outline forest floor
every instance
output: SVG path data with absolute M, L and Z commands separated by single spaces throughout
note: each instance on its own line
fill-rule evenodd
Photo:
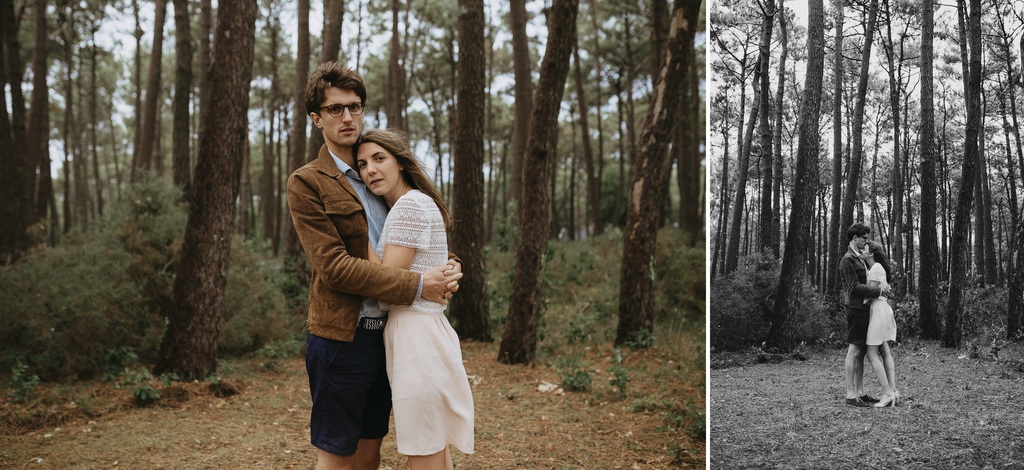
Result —
M 313 468 L 316 450 L 310 445 L 308 424 L 310 404 L 307 379 L 302 358 L 261 359 L 254 358 L 222 360 L 219 374 L 221 389 L 237 389 L 237 394 L 222 397 L 211 392 L 210 382 L 170 383 L 148 380 L 162 395 L 154 405 L 134 405 L 129 387 L 119 388 L 111 381 L 37 385 L 37 395 L 27 404 L 14 404 L 7 393 L 0 400 L 0 468 L 61 469 L 76 468 Z M 705 384 L 703 341 L 685 346 L 656 341 L 650 349 L 615 349 L 606 344 L 581 348 L 594 384 L 588 392 L 571 392 L 560 389 L 560 370 L 546 365 L 510 366 L 496 362 L 498 343 L 463 343 L 465 365 L 472 382 L 476 415 L 476 454 L 468 455 L 452 450 L 456 468 L 487 469 L 622 469 L 705 468 Z M 393 430 L 384 440 L 382 469 L 407 469 L 407 460 L 396 452 Z M 611 371 L 628 371 L 630 379 L 624 391 L 606 384 L 616 379 Z
M 898 388 L 907 401 L 897 408 L 859 408 L 846 405 L 843 378 L 844 347 L 817 347 L 786 355 L 771 355 L 756 350 L 738 353 L 715 353 L 711 355 L 710 398 L 710 453 L 712 469 L 750 468 L 773 469 L 854 469 L 879 468 L 926 469 L 966 468 L 977 469 L 1024 469 L 1024 344 L 1011 344 L 994 353 L 990 347 L 972 351 L 944 348 L 936 341 L 911 341 L 893 348 Z M 866 393 L 879 398 L 879 384 L 869 366 L 864 378 Z

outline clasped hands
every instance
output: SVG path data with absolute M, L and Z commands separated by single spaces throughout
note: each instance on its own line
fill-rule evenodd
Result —
M 448 264 L 432 268 L 422 273 L 423 283 L 421 295 L 424 299 L 442 304 L 447 306 L 449 300 L 459 288 L 458 280 L 463 277 L 462 264 L 454 260 L 448 260 Z

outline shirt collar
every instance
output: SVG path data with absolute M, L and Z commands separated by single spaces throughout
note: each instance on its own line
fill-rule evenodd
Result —
M 362 181 L 360 177 L 358 172 L 345 162 L 328 149 L 330 155 L 334 161 L 339 170 L 345 175 L 350 178 L 353 178 L 360 182 Z

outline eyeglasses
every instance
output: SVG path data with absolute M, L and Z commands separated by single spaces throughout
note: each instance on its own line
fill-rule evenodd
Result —
M 362 102 L 355 102 L 347 105 L 339 104 L 334 104 L 327 106 L 320 107 L 321 112 L 326 109 L 329 114 L 334 117 L 341 117 L 346 109 L 354 116 L 362 115 L 364 107 Z

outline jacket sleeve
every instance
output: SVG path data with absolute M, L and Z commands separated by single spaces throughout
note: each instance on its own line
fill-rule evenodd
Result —
M 414 300 L 420 284 L 420 274 L 375 264 L 365 259 L 367 245 L 347 247 L 337 226 L 328 213 L 327 205 L 305 176 L 297 172 L 291 175 L 287 184 L 288 202 L 296 233 L 311 265 L 329 288 L 342 292 L 377 299 L 391 304 L 408 305 Z
M 844 290 L 847 294 L 847 300 L 853 296 L 864 298 L 876 298 L 880 296 L 881 291 L 881 287 L 872 287 L 860 282 L 851 258 L 844 256 L 840 263 L 840 273 L 842 277 Z

